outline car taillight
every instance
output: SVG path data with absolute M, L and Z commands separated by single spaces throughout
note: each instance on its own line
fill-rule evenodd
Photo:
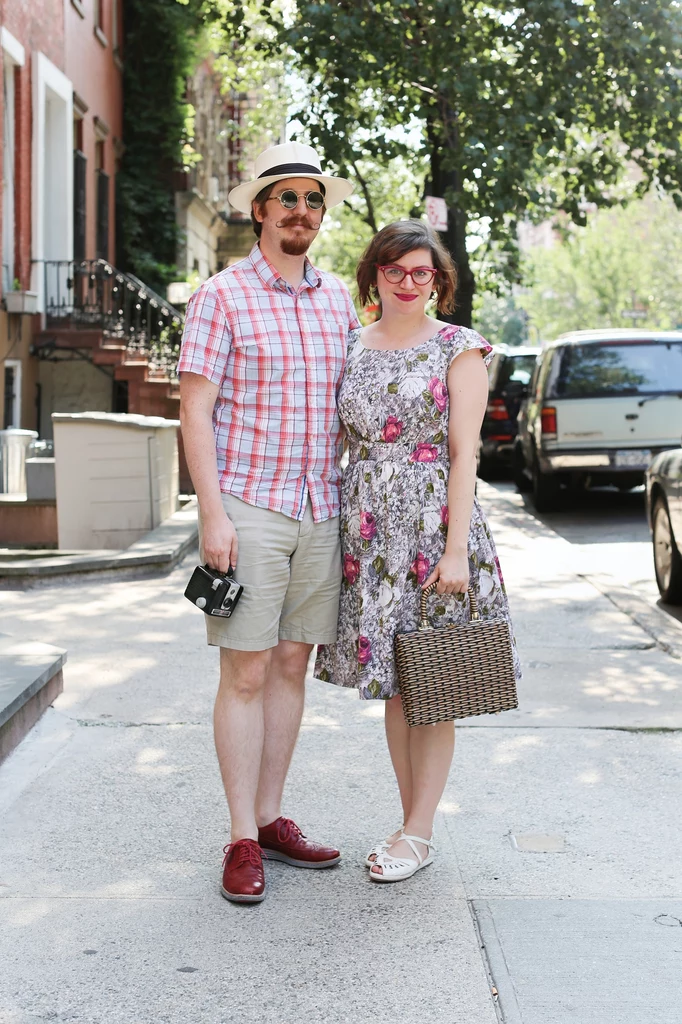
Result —
M 505 420 L 509 418 L 508 412 L 504 402 L 502 399 L 493 399 L 488 403 L 486 412 L 488 417 L 493 420 Z
M 541 428 L 543 436 L 552 437 L 556 437 L 557 433 L 557 418 L 556 409 L 553 407 L 544 407 L 541 412 Z

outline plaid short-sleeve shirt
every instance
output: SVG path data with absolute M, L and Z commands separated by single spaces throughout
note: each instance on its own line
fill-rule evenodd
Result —
M 252 505 L 278 511 L 293 519 L 302 520 L 309 494 L 315 522 L 339 515 L 339 461 L 342 449 L 342 430 L 336 407 L 336 397 L 345 362 L 348 331 L 360 325 L 349 292 L 335 276 L 319 272 L 306 260 L 304 280 L 298 289 L 290 287 L 255 245 L 248 257 L 218 273 L 196 290 L 188 305 L 178 371 L 200 374 L 220 387 L 213 417 L 220 488 Z

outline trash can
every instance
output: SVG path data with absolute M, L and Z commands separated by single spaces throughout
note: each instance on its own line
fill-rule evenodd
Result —
M 26 495 L 26 477 L 25 466 L 28 450 L 32 444 L 38 437 L 38 432 L 17 428 L 0 429 L 0 493 Z

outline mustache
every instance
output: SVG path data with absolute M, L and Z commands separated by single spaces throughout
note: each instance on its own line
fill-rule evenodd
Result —
M 309 230 L 316 231 L 320 229 L 320 225 L 314 225 L 306 218 L 295 217 L 293 218 L 285 218 L 275 224 L 279 228 L 301 225 Z

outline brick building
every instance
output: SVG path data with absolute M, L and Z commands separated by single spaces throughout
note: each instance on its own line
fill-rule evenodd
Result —
M 0 39 L 4 88 L 0 91 L 2 198 L 0 242 L 1 246 L 3 304 L 10 308 L 40 309 L 38 260 L 53 252 L 58 259 L 70 257 L 69 205 L 62 200 L 71 186 L 72 91 L 64 70 L 64 0 L 0 0 Z M 28 355 L 34 332 L 40 327 L 40 318 L 26 313 L 10 313 L 0 310 L 0 427 L 23 426 L 34 428 L 38 418 L 38 364 Z M 6 295 L 15 291 L 13 307 Z
M 180 272 L 192 285 L 186 289 L 186 295 L 202 281 L 248 254 L 254 242 L 254 235 L 249 218 L 231 208 L 228 201 L 229 190 L 241 182 L 244 164 L 252 164 L 256 154 L 265 143 L 253 145 L 245 153 L 240 128 L 249 107 L 258 103 L 258 96 L 225 91 L 220 73 L 215 69 L 215 55 L 209 55 L 200 61 L 187 82 L 187 100 L 194 112 L 194 135 L 192 147 L 199 158 L 190 170 L 178 177 L 178 189 L 175 194 L 176 218 L 179 229 L 177 263 Z
M 51 412 L 108 411 L 177 414 L 177 396 L 165 370 L 152 364 L 151 346 L 180 328 L 176 312 L 137 280 L 120 273 L 113 265 L 116 249 L 116 174 L 122 155 L 122 0 L 0 0 L 0 29 L 4 86 L 0 93 L 0 167 L 2 171 L 0 349 L 0 429 L 13 426 L 35 429 L 44 437 L 51 437 Z

